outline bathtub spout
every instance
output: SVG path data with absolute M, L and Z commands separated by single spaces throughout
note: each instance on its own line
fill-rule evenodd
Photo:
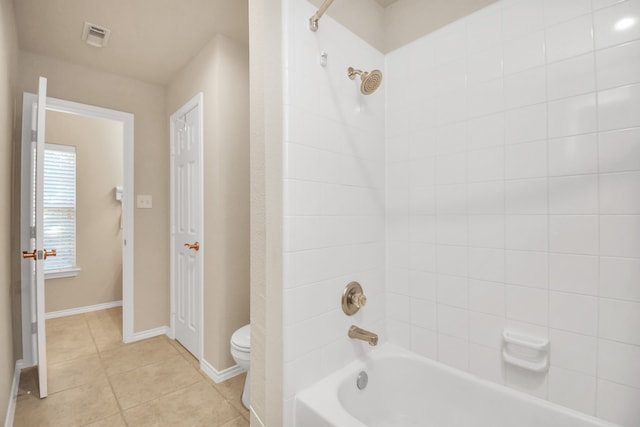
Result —
M 358 327 L 353 324 L 349 329 L 348 333 L 348 337 L 362 340 L 368 342 L 372 346 L 376 346 L 378 342 L 378 335 Z

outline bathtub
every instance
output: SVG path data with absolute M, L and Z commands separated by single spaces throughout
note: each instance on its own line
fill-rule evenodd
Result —
M 478 378 L 474 376 L 412 353 L 392 344 L 386 343 L 379 348 L 297 394 L 295 401 L 295 426 L 302 427 L 458 427 L 612 427 L 615 425 Z M 369 383 L 361 391 L 356 384 L 360 371 L 366 371 Z

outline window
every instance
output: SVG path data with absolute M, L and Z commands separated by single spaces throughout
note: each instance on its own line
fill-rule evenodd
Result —
M 79 271 L 76 265 L 76 151 L 74 146 L 70 146 L 54 144 L 45 144 L 44 167 L 44 249 L 57 249 L 57 256 L 48 258 L 44 265 L 46 278 L 64 277 L 77 275 Z

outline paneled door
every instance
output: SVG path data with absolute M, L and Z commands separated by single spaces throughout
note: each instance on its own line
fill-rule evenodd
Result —
M 202 97 L 201 93 L 171 116 L 172 150 L 172 189 L 171 193 L 172 217 L 172 291 L 172 316 L 175 338 L 200 361 L 202 348 L 202 321 L 203 265 L 204 244 L 203 240 L 202 151 Z

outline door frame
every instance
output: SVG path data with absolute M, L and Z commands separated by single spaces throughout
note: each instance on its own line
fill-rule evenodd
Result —
M 123 282 L 122 286 L 123 320 L 123 341 L 127 343 L 135 340 L 134 335 L 134 114 L 50 97 L 47 97 L 46 106 L 47 110 L 95 118 L 107 119 L 122 123 L 123 127 L 122 141 L 123 147 L 123 213 L 123 227 L 122 231 L 123 247 L 122 255 L 123 259 Z M 34 307 L 31 302 L 35 297 L 30 286 L 30 279 L 25 277 L 25 268 L 23 267 L 21 280 L 23 355 L 24 366 L 34 366 L 37 361 L 31 338 L 32 334 L 31 318 Z M 24 219 L 28 212 L 30 200 L 29 175 L 29 168 L 25 168 L 23 163 L 21 171 L 21 247 L 27 247 L 29 240 L 29 224 Z M 24 155 L 29 145 L 24 141 L 29 141 L 31 137 L 31 122 L 25 118 L 31 116 L 31 105 L 37 101 L 37 95 L 25 92 L 23 98 L 22 137 L 21 145 L 22 155 L 21 162 L 25 159 Z
M 204 258 L 206 251 L 206 243 L 204 237 L 204 179 L 203 162 L 204 140 L 203 101 L 203 92 L 199 92 L 170 116 L 170 322 L 169 337 L 175 339 L 176 294 L 175 265 L 176 261 L 175 240 L 175 187 L 174 183 L 175 175 L 174 171 L 175 165 L 175 130 L 177 122 L 190 111 L 194 108 L 199 107 L 198 124 L 200 128 L 199 137 L 199 154 L 198 159 L 200 187 L 200 206 L 199 225 L 201 236 L 199 249 L 201 258 L 199 275 L 200 279 L 199 293 L 200 297 L 200 323 L 199 340 L 200 354 L 194 355 L 201 363 L 204 359 Z

